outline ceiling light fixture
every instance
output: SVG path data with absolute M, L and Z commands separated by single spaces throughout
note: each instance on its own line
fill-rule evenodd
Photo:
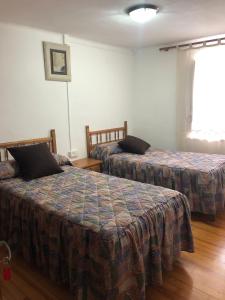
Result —
M 141 5 L 136 5 L 131 7 L 126 10 L 127 14 L 131 17 L 132 20 L 139 23 L 143 23 L 147 22 L 155 16 L 159 10 L 157 6 L 149 4 L 139 4 Z

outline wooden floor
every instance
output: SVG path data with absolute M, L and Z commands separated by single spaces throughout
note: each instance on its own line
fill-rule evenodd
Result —
M 195 239 L 195 254 L 183 253 L 180 261 L 176 263 L 174 271 L 168 272 L 164 275 L 164 285 L 161 287 L 156 287 L 148 289 L 147 294 L 147 300 L 209 300 L 225 300 L 225 214 L 218 216 L 215 222 L 209 222 L 205 223 L 196 220 L 192 222 L 193 226 L 193 231 Z M 59 287 L 35 270 L 29 267 L 21 260 L 17 258 L 14 262 L 13 267 L 13 277 L 10 283 L 4 283 L 3 290 L 3 300 L 72 300 L 71 296 L 65 288 Z

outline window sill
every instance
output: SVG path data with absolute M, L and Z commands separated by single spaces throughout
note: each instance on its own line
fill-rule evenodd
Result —
M 195 131 L 191 131 L 187 136 L 188 139 L 195 140 L 211 142 L 224 142 L 225 140 L 225 133 L 211 132 Z

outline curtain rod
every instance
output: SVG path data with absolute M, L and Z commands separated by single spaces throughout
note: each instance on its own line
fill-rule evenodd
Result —
M 200 41 L 192 42 L 181 44 L 174 45 L 170 46 L 166 46 L 158 49 L 161 51 L 168 51 L 174 49 L 185 49 L 198 48 L 214 46 L 219 45 L 225 45 L 225 37 L 222 38 L 212 39 Z

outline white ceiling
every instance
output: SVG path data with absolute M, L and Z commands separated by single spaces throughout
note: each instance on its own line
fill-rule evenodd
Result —
M 180 41 L 225 33 L 225 0 L 154 0 L 150 1 L 130 0 L 0 0 L 0 22 L 9 22 L 72 35 L 76 37 L 114 45 L 134 48 L 147 46 L 171 44 Z M 124 12 L 127 7 L 144 2 L 157 5 L 160 9 L 158 15 L 148 23 L 139 25 L 133 22 Z

